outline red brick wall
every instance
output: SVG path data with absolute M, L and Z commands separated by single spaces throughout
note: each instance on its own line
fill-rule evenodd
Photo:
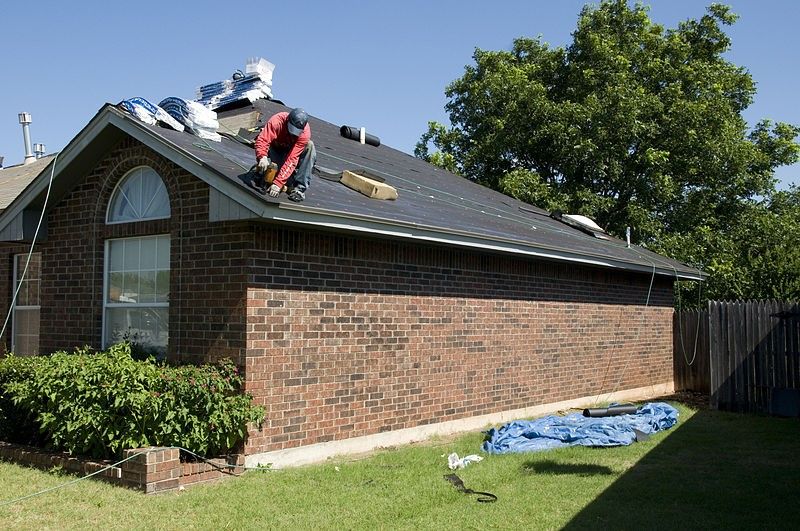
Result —
M 104 242 L 107 238 L 170 233 L 171 241 L 170 357 L 197 362 L 230 356 L 246 369 L 247 390 L 269 409 L 263 431 L 252 432 L 245 451 L 252 453 L 346 438 L 671 381 L 671 281 L 656 279 L 646 308 L 650 274 L 632 274 L 437 247 L 291 230 L 270 225 L 240 222 L 208 223 L 208 185 L 130 139 L 111 150 L 56 206 L 48 218 L 49 239 L 36 248 L 42 255 L 41 350 L 47 352 L 86 344 L 101 347 Z M 169 190 L 172 216 L 167 220 L 108 226 L 104 223 L 107 205 L 115 185 L 132 167 L 150 165 L 162 176 Z M 5 309 L 9 301 L 11 260 L 5 247 L 0 250 L 0 304 Z
M 646 308 L 651 275 L 627 274 L 455 250 L 277 229 L 260 232 L 253 255 L 253 277 L 248 293 L 247 387 L 268 410 L 265 429 L 249 436 L 246 453 L 254 453 L 359 436 L 672 381 L 672 310 L 671 281 L 656 279 Z
M 96 461 L 70 455 L 66 453 L 48 451 L 37 448 L 0 441 L 0 458 L 24 465 L 49 470 L 55 467 L 82 475 L 95 474 L 94 478 L 127 487 L 143 491 L 148 494 L 157 493 L 195 484 L 239 475 L 244 472 L 244 455 L 234 455 L 197 462 L 180 462 L 180 449 L 171 447 L 152 447 L 123 450 L 123 462 L 118 464 L 108 460 Z
M 198 361 L 230 357 L 243 366 L 245 344 L 245 310 L 246 254 L 252 245 L 252 228 L 242 223 L 208 223 L 208 188 L 205 183 L 130 138 L 111 150 L 65 197 L 60 199 L 48 217 L 48 239 L 35 247 L 42 255 L 40 347 L 43 353 L 85 345 L 100 348 L 102 339 L 104 243 L 109 238 L 163 234 L 171 234 L 170 357 Z M 155 169 L 165 182 L 170 196 L 171 219 L 115 225 L 105 225 L 106 210 L 115 186 L 128 171 L 144 164 Z M 7 309 L 11 284 L 11 260 L 1 248 L 0 272 L 3 276 L 0 300 L 3 309 Z M 15 246 L 16 252 L 27 252 L 27 246 Z

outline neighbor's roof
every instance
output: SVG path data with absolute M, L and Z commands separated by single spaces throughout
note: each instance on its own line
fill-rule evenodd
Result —
M 49 162 L 53 159 L 54 155 L 48 155 L 38 159 L 33 162 L 26 165 L 22 164 L 0 169 L 0 213 L 25 189 Z
M 371 199 L 338 183 L 315 176 L 304 201 L 298 204 L 290 202 L 283 193 L 278 199 L 262 196 L 249 186 L 249 170 L 255 162 L 253 148 L 229 138 L 217 142 L 204 140 L 189 133 L 146 124 L 110 105 L 105 105 L 60 155 L 53 184 L 55 198 L 66 192 L 70 184 L 59 178 L 63 173 L 73 180 L 81 173 L 72 166 L 88 165 L 125 134 L 132 136 L 209 184 L 212 189 L 212 202 L 222 198 L 237 208 L 239 219 L 261 219 L 301 226 L 415 241 L 422 241 L 506 253 L 691 279 L 701 279 L 704 275 L 694 268 L 616 239 L 602 240 L 550 217 L 547 212 L 499 193 L 384 145 L 376 147 L 343 138 L 339 132 L 339 126 L 311 117 L 312 138 L 317 150 L 317 166 L 336 172 L 344 170 L 364 170 L 383 179 L 398 190 L 399 198 L 393 201 Z M 0 238 L 11 217 L 20 214 L 27 205 L 41 204 L 49 182 L 42 174 L 0 218 Z M 250 106 L 219 113 L 220 121 L 237 114 L 260 111 L 262 124 L 272 114 L 288 109 L 277 102 L 261 100 Z

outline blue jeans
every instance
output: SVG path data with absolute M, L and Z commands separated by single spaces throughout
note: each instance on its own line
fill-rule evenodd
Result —
M 313 169 L 316 159 L 316 151 L 313 143 L 310 139 L 299 158 L 297 167 L 286 183 L 287 189 L 293 188 L 305 193 L 310 184 Z M 274 146 L 270 146 L 268 155 L 270 160 L 276 163 L 280 169 L 284 163 L 288 155 L 289 151 L 278 148 Z

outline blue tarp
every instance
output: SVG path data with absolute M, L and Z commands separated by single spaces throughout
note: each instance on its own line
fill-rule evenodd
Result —
M 530 421 L 514 421 L 499 428 L 489 430 L 487 439 L 483 444 L 483 451 L 493 454 L 532 452 L 573 445 L 592 446 L 610 446 L 629 445 L 636 440 L 634 429 L 649 434 L 672 427 L 678 421 L 678 410 L 666 403 L 655 402 L 645 404 L 635 414 L 595 418 L 584 417 L 580 412 L 564 416 L 549 416 Z

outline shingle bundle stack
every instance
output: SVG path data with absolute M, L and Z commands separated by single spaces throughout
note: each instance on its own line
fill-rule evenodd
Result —
M 210 109 L 215 110 L 230 103 L 246 99 L 251 102 L 264 98 L 271 99 L 272 75 L 275 66 L 262 58 L 252 58 L 247 61 L 245 74 L 239 71 L 230 79 L 201 86 L 197 90 L 197 101 Z
M 194 134 L 201 138 L 216 141 L 220 141 L 221 137 L 217 132 L 219 125 L 217 118 L 216 112 L 205 107 L 201 104 L 195 101 L 174 97 L 170 97 L 163 100 L 159 103 L 159 107 L 163 108 L 169 115 L 182 124 Z
M 178 131 L 184 131 L 184 125 L 176 120 L 162 108 L 154 105 L 144 98 L 136 97 L 121 101 L 119 106 L 126 111 L 140 120 L 151 125 L 156 125 L 159 121 Z

